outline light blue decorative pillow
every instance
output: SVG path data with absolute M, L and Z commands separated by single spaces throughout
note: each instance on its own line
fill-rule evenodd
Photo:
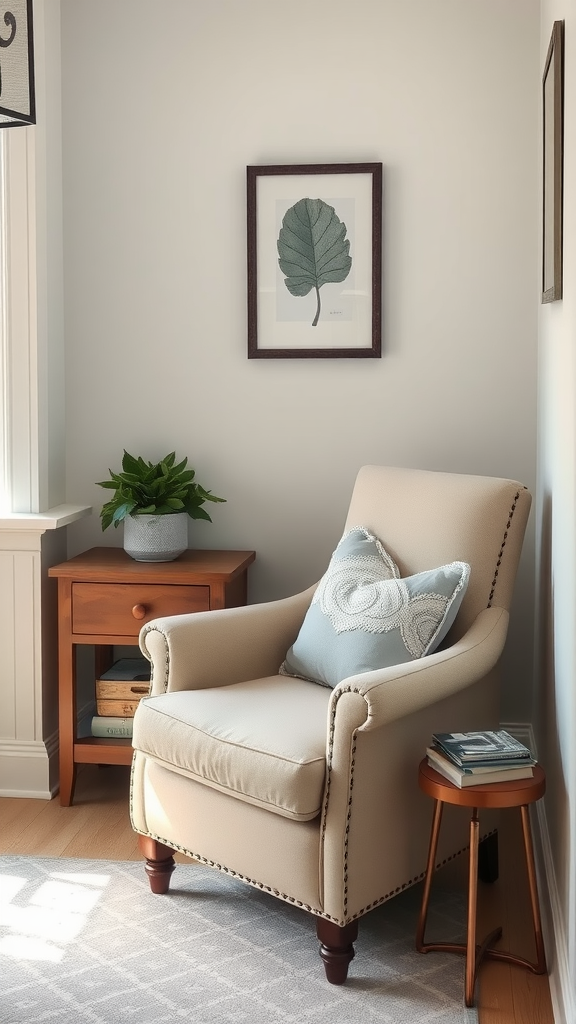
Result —
M 401 579 L 399 570 L 379 540 L 362 527 L 355 527 L 341 539 L 317 588 L 295 643 L 290 648 L 280 669 L 281 674 L 297 676 L 332 687 L 349 676 L 407 662 L 432 653 L 445 637 L 453 623 L 468 585 L 470 565 L 459 561 Z

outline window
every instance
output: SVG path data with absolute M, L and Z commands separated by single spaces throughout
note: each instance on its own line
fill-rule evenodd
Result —
M 0 131 L 0 511 L 38 512 L 36 329 L 35 208 L 34 176 L 35 168 L 35 128 L 16 128 Z
M 8 454 L 6 450 L 8 431 L 8 404 L 7 383 L 8 375 L 6 343 L 7 331 L 7 286 L 6 279 L 7 257 L 6 249 L 7 245 L 6 233 L 7 227 L 7 208 L 4 133 L 0 133 L 0 513 L 10 510 L 9 490 L 7 473 L 8 461 Z

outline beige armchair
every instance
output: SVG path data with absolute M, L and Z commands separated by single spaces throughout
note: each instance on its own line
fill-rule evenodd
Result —
M 416 784 L 418 765 L 434 732 L 498 727 L 499 716 L 497 664 L 505 642 L 513 587 L 531 500 L 526 488 L 511 480 L 366 465 L 358 474 L 345 527 L 364 526 L 380 539 L 404 577 L 460 559 L 472 567 L 468 587 L 450 633 L 436 652 L 401 664 L 348 676 L 332 689 L 278 672 L 299 631 L 316 589 L 270 603 L 152 620 L 142 630 L 139 643 L 152 665 L 151 696 L 141 702 L 134 720 L 131 819 L 139 838 L 153 892 L 167 892 L 176 850 L 314 914 L 328 981 L 341 984 L 346 978 L 360 917 L 424 876 L 432 808 Z M 444 819 L 438 864 L 467 846 L 467 819 L 457 813 Z

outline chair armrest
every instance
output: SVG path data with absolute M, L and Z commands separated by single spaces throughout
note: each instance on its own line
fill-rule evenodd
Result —
M 330 717 L 338 719 L 335 707 L 347 693 L 354 697 L 355 714 L 351 717 L 357 719 L 355 727 L 368 732 L 427 707 L 471 685 L 486 675 L 498 661 L 506 639 L 509 617 L 507 610 L 495 606 L 482 611 L 461 639 L 447 649 L 407 663 L 349 677 L 335 687 L 331 700 Z M 360 708 L 359 697 L 365 701 L 366 716 L 363 722 L 358 721 Z
M 425 865 L 429 830 L 429 809 L 417 783 L 417 767 L 435 730 L 496 727 L 496 681 L 491 672 L 504 646 L 509 614 L 499 607 L 482 610 L 461 640 L 444 650 L 403 665 L 350 677 L 336 687 L 331 696 L 328 720 L 327 769 L 322 818 L 322 857 L 324 868 L 324 911 L 345 922 L 418 877 Z M 461 833 L 458 815 L 443 828 L 442 856 L 456 853 L 466 845 L 466 820 Z M 390 852 L 385 848 L 388 834 L 395 834 Z
M 150 621 L 140 630 L 140 649 L 152 664 L 152 696 L 169 691 L 205 688 L 226 685 L 277 674 L 288 649 L 295 640 L 313 595 L 315 586 L 300 594 L 276 601 L 245 606 L 159 618 Z

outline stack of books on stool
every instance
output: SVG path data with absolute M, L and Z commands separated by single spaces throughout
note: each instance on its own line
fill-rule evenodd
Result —
M 432 739 L 432 744 L 426 751 L 428 764 L 459 788 L 530 778 L 533 776 L 533 767 L 536 763 L 529 749 L 504 730 L 457 733 L 434 733 Z
M 97 715 L 91 719 L 91 734 L 96 737 L 131 738 L 133 733 L 133 720 L 136 709 L 140 700 L 150 692 L 150 665 L 144 657 L 118 659 L 96 682 L 96 705 Z

